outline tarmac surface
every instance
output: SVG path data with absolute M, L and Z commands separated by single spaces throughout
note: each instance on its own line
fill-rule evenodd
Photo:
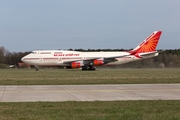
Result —
M 0 102 L 27 102 L 48 101 L 52 102 L 61 101 L 106 101 L 127 100 L 180 100 L 180 84 L 112 84 L 113 85 L 109 84 L 105 85 L 27 85 L 21 86 L 17 85 L 17 86 L 12 85 L 6 86 L 0 86 Z

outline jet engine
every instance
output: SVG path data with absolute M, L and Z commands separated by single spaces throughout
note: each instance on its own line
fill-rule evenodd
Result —
M 93 63 L 94 66 L 102 66 L 104 63 L 104 61 L 102 60 L 94 60 Z
M 71 68 L 79 68 L 84 65 L 82 61 L 77 61 L 79 62 L 72 62 L 71 64 Z

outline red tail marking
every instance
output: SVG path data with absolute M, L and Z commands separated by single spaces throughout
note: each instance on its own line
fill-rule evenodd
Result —
M 143 41 L 139 46 L 134 49 L 135 50 L 130 51 L 131 54 L 141 53 L 146 52 L 152 52 L 156 50 L 156 47 L 160 38 L 162 31 L 158 31 L 153 33 Z

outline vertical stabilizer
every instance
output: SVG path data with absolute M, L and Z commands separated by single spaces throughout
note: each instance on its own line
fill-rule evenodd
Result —
M 149 36 L 140 44 L 134 49 L 130 51 L 128 51 L 132 54 L 140 53 L 151 52 L 156 51 L 156 48 L 161 35 L 162 31 L 155 31 Z

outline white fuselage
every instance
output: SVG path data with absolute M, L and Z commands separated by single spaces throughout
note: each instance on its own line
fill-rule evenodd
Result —
M 133 55 L 129 55 L 131 54 L 127 52 L 83 52 L 73 51 L 55 50 L 44 50 L 42 51 L 34 51 L 31 53 L 22 58 L 22 61 L 26 63 L 31 65 L 44 66 L 69 66 L 69 63 L 67 62 L 76 61 L 83 61 L 87 62 L 88 60 L 91 61 L 91 59 L 98 58 L 96 59 L 107 58 L 105 57 L 110 58 L 116 56 L 126 56 L 124 57 L 114 58 L 117 60 L 115 61 L 109 62 L 105 65 L 114 65 L 127 63 L 133 61 L 137 61 L 135 60 L 143 59 L 138 57 L 137 57 Z

